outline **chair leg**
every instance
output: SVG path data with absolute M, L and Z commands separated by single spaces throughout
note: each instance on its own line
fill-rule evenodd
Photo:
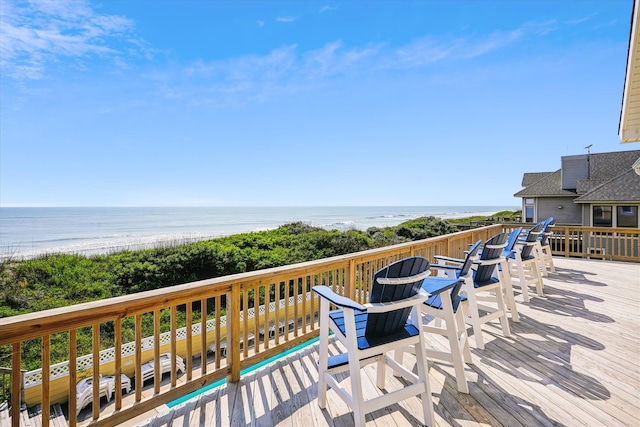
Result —
M 446 326 L 447 335 L 449 343 L 452 360 L 454 367 L 458 391 L 466 394 L 470 393 L 464 370 L 464 364 L 463 347 L 461 347 L 460 334 L 465 344 L 468 351 L 468 345 L 466 342 L 466 327 L 459 331 L 453 310 L 451 298 L 448 292 L 441 293 L 442 308 L 442 312 Z
M 328 325 L 329 320 L 327 315 L 324 314 L 329 312 L 329 301 L 323 298 L 321 299 L 320 316 L 320 335 L 319 350 L 318 373 L 318 406 L 323 409 L 326 407 L 326 399 L 327 385 L 325 376 L 328 370 L 328 340 L 329 336 Z
M 524 269 L 523 264 L 521 259 L 516 259 L 515 264 L 516 262 L 516 267 L 518 275 L 520 287 L 522 292 L 524 302 L 530 302 L 528 291 L 528 287 L 524 273 Z M 520 254 L 515 255 L 518 257 Z
M 542 247 L 540 241 L 537 241 L 535 245 L 535 250 L 539 271 L 542 275 L 546 277 L 548 275 L 547 272 L 544 256 Z
M 543 274 L 541 274 L 539 270 L 533 269 L 535 270 L 534 275 L 535 273 L 537 295 L 540 297 L 544 297 L 543 286 L 544 288 L 543 281 Z M 546 273 L 546 266 L 544 270 Z
M 460 334 L 460 341 L 463 358 L 466 364 L 473 364 L 471 356 L 470 348 L 467 331 L 467 326 L 464 320 L 463 311 L 460 306 L 455 315 L 455 319 L 457 324 L 457 328 Z
M 435 419 L 430 382 L 430 378 L 428 372 L 428 366 L 425 351 L 426 344 L 424 338 L 424 334 L 420 334 L 420 338 L 418 344 L 416 344 L 416 362 L 419 380 L 425 385 L 425 389 L 421 396 L 425 425 L 430 427 L 435 425 Z
M 553 260 L 550 246 L 547 246 L 546 249 L 546 262 L 549 266 L 550 271 L 554 273 L 556 272 L 554 262 Z
M 552 256 L 551 251 L 550 245 L 545 245 L 542 249 L 542 256 L 544 268 L 553 273 L 555 273 L 556 272 Z
M 467 301 L 468 307 L 467 312 L 469 313 L 468 322 L 472 325 L 474 333 L 475 342 L 478 349 L 484 349 L 484 343 L 482 333 L 478 307 L 474 290 L 467 293 Z
M 496 293 L 496 299 L 499 312 L 501 309 L 502 313 L 500 317 L 500 321 L 502 326 L 503 336 L 508 337 L 511 335 L 507 315 L 507 308 L 503 298 L 502 291 L 500 288 Z
M 507 304 L 511 313 L 512 318 L 514 322 L 520 322 L 520 320 L 514 295 L 513 288 L 511 282 L 511 278 L 509 270 L 508 262 L 504 262 L 502 270 L 498 270 L 499 278 L 502 288 L 504 294 L 506 299 Z
M 349 362 L 349 367 L 351 383 L 351 388 L 353 403 L 353 408 L 354 422 L 355 426 L 360 426 L 365 427 L 364 399 L 362 390 L 361 371 L 360 363 L 357 359 Z
M 386 367 L 385 356 L 380 357 L 377 363 L 376 381 L 376 385 L 380 390 L 384 390 L 386 381 L 385 382 L 386 376 Z M 402 357 L 399 363 L 402 364 Z M 393 353 L 397 356 L 396 352 Z

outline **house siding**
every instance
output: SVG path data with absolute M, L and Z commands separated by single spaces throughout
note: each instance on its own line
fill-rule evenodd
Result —
M 541 221 L 549 217 L 554 217 L 557 224 L 570 225 L 582 225 L 582 211 L 581 206 L 573 202 L 574 197 L 555 197 L 553 198 L 537 198 L 537 221 Z M 562 205 L 562 209 L 558 208 Z
M 582 215 L 583 213 L 582 220 L 582 225 L 587 226 L 591 226 L 591 205 L 589 204 L 581 204 L 582 206 Z

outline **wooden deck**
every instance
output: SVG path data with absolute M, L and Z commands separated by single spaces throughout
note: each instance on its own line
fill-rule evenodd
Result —
M 448 363 L 438 362 L 431 364 L 431 381 L 437 425 L 572 426 L 578 425 L 629 426 L 640 425 L 640 313 L 640 264 L 556 258 L 557 273 L 545 279 L 545 298 L 533 298 L 529 304 L 519 303 L 521 323 L 512 323 L 512 338 L 503 338 L 497 325 L 484 326 L 485 338 L 489 341 L 484 351 L 472 349 L 473 363 L 466 371 L 470 386 L 470 395 L 456 392 L 452 368 Z M 301 426 L 338 426 L 354 424 L 350 410 L 330 392 L 328 410 L 321 410 L 316 403 L 317 343 L 244 377 L 240 382 L 219 388 L 172 409 L 159 410 L 158 416 L 139 425 L 152 426 L 282 425 Z M 367 425 L 419 425 L 423 420 L 417 397 L 367 416 Z M 375 393 L 373 367 L 368 367 L 369 391 Z M 386 383 L 389 388 L 403 386 L 391 376 Z M 443 340 L 431 339 L 434 346 L 441 346 Z
M 482 351 L 472 348 L 473 365 L 467 365 L 466 373 L 470 388 L 470 395 L 457 393 L 452 365 L 442 362 L 432 363 L 430 373 L 437 426 L 640 426 L 640 264 L 579 259 L 555 258 L 557 273 L 545 278 L 545 298 L 533 297 L 529 304 L 522 303 L 521 295 L 516 296 L 521 317 L 520 324 L 511 322 L 512 338 L 502 338 L 497 323 L 483 326 L 487 349 Z M 349 410 L 330 390 L 328 408 L 321 411 L 316 402 L 317 343 L 242 377 L 241 382 L 225 385 L 173 408 L 157 408 L 155 414 L 147 413 L 131 423 L 143 426 L 224 426 L 229 425 L 338 426 L 353 425 L 353 418 Z M 420 425 L 423 421 L 419 401 L 417 397 L 367 416 L 367 426 L 393 426 Z M 366 392 L 376 393 L 374 368 L 370 366 L 365 369 L 371 385 Z M 401 383 L 389 373 L 388 388 L 402 387 Z M 429 340 L 436 346 L 442 346 L 443 340 L 434 338 Z

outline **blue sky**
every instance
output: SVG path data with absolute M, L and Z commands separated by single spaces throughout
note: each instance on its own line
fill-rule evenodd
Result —
M 48 1 L 32 2 L 0 0 L 0 206 L 151 206 L 520 205 L 513 196 L 519 189 L 523 173 L 558 170 L 561 156 L 586 153 L 584 147 L 593 143 L 592 152 L 620 151 L 638 148 L 620 144 L 617 133 L 626 63 L 632 0 L 500 1 L 211 1 L 159 0 Z

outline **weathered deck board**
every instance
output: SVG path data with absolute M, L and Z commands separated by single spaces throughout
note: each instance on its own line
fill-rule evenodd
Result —
M 559 426 L 587 425 L 625 426 L 640 425 L 640 365 L 640 264 L 577 259 L 555 258 L 557 273 L 545 278 L 545 297 L 532 296 L 530 303 L 524 303 L 516 287 L 518 306 L 522 321 L 512 324 L 512 337 L 503 338 L 497 323 L 483 326 L 486 350 L 473 349 L 474 339 L 471 334 L 473 364 L 465 368 L 471 392 L 467 395 L 458 393 L 451 363 L 431 362 L 430 376 L 437 426 Z M 287 426 L 338 426 L 354 424 L 350 409 L 329 390 L 326 410 L 317 406 L 317 344 L 244 376 L 239 383 L 229 384 L 202 395 L 144 424 L 150 426 L 217 426 L 221 425 L 256 426 L 276 425 Z M 415 397 L 365 417 L 369 426 L 392 426 L 415 425 L 424 421 L 419 398 Z M 368 396 L 375 392 L 375 368 L 370 366 L 365 368 Z M 387 384 L 389 391 L 404 386 L 388 370 Z M 430 340 L 436 348 L 446 348 L 445 340 L 433 336 Z M 344 373 L 343 383 L 348 388 L 348 376 Z M 406 353 L 407 362 L 415 356 Z

